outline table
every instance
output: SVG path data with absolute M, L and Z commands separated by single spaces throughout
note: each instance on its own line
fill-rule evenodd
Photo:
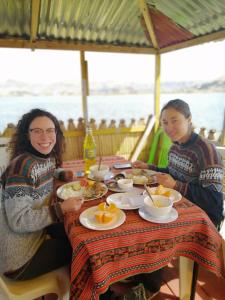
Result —
M 65 218 L 65 227 L 73 249 L 73 254 L 71 268 L 71 299 L 98 299 L 99 295 L 105 291 L 114 282 L 139 273 L 150 272 L 165 266 L 171 261 L 173 257 L 182 257 L 182 268 L 188 267 L 190 272 L 186 273 L 186 268 L 182 280 L 180 292 L 180 299 L 189 299 L 187 276 L 191 278 L 191 266 L 185 258 L 191 259 L 219 276 L 224 274 L 224 269 L 222 257 L 222 239 L 214 226 L 208 217 L 201 209 L 184 198 L 173 206 L 178 210 L 179 216 L 177 220 L 166 224 L 158 224 L 145 221 L 139 215 L 137 210 L 126 211 L 126 220 L 124 224 L 117 228 L 106 231 L 98 231 L 90 230 L 82 226 L 79 222 L 79 214 L 88 207 L 93 206 L 106 199 L 107 195 L 99 200 L 85 202 L 80 212 L 67 214 Z M 71 168 L 72 162 L 67 164 Z M 74 166 L 78 164 L 74 161 Z

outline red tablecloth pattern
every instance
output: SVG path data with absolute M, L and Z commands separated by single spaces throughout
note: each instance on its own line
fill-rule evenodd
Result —
M 190 258 L 197 262 L 201 265 L 219 275 L 223 274 L 223 268 L 221 256 L 221 238 L 211 221 L 202 210 L 184 198 L 174 206 L 178 210 L 179 216 L 177 220 L 166 224 L 158 224 L 145 221 L 139 215 L 137 210 L 130 211 L 126 211 L 126 222 L 118 228 L 106 231 L 100 231 L 90 230 L 82 226 L 79 222 L 79 215 L 74 213 L 68 214 L 65 221 L 65 225 L 73 250 L 73 256 L 71 268 L 71 299 L 98 299 L 99 294 L 104 292 L 110 284 L 126 277 L 140 273 L 152 271 L 167 265 L 173 257 L 180 256 L 185 256 Z M 81 211 L 85 210 L 88 207 L 96 205 L 99 201 L 94 201 L 86 202 Z
M 73 249 L 73 254 L 71 268 L 71 288 L 70 295 L 72 300 L 98 299 L 100 294 L 107 290 L 110 284 L 117 281 L 136 274 L 147 272 L 151 272 L 167 265 L 173 257 L 184 256 L 190 258 L 209 270 L 215 273 L 219 276 L 224 274 L 222 254 L 222 239 L 215 227 L 204 211 L 183 197 L 181 201 L 174 204 L 179 214 L 178 219 L 172 222 L 164 224 L 159 224 L 146 221 L 140 217 L 137 210 L 126 211 L 126 222 L 119 227 L 111 230 L 103 231 L 90 230 L 82 226 L 79 221 L 79 217 L 80 213 L 89 207 L 97 205 L 99 202 L 104 201 L 109 194 L 98 200 L 89 201 L 84 203 L 79 213 L 71 213 L 66 215 L 65 220 L 65 227 L 71 244 Z M 81 171 L 83 167 L 83 161 L 68 162 L 63 167 Z M 116 156 L 103 159 L 103 162 L 111 165 L 116 162 L 124 162 L 124 159 Z

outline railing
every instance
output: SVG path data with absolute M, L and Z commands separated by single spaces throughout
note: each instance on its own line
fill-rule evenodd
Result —
M 118 126 L 116 126 L 116 122 L 112 119 L 108 126 L 107 122 L 104 118 L 98 125 L 94 119 L 90 119 L 90 126 L 92 127 L 97 146 L 97 155 L 120 155 L 127 159 L 130 159 L 136 150 L 149 122 L 149 119 L 146 125 L 145 118 L 138 120 L 132 119 L 129 125 L 126 125 L 125 119 L 121 119 Z M 61 121 L 60 125 L 65 137 L 66 145 L 66 151 L 63 157 L 64 161 L 77 159 L 81 159 L 83 155 L 83 143 L 85 132 L 85 127 L 83 118 L 79 118 L 76 125 L 73 119 L 69 119 L 67 126 Z M 152 130 L 142 144 L 142 151 L 138 154 L 138 159 L 146 161 L 148 160 L 149 152 L 153 135 Z M 213 129 L 207 132 L 205 128 L 200 128 L 199 134 L 221 146 L 224 146 L 223 143 L 224 138 L 221 133 L 220 137 L 221 143 L 215 136 L 219 134 Z M 11 137 L 15 130 L 15 124 L 9 123 L 3 133 L 0 137 Z M 159 143 L 159 151 L 160 149 L 160 141 Z
M 149 121 L 146 122 L 142 117 L 139 121 L 132 119 L 128 127 L 122 118 L 117 128 L 114 120 L 107 126 L 106 120 L 102 120 L 98 126 L 93 118 L 90 121 L 90 125 L 93 129 L 93 133 L 97 146 L 97 156 L 102 155 L 120 155 L 127 159 L 130 159 L 138 144 L 141 138 L 144 133 Z M 83 119 L 79 118 L 77 126 L 75 125 L 73 120 L 69 118 L 67 128 L 63 122 L 59 123 L 64 134 L 66 145 L 66 151 L 63 156 L 64 161 L 77 159 L 81 159 L 83 156 L 83 144 L 85 133 L 85 127 Z M 148 159 L 149 150 L 153 133 L 151 132 L 144 141 L 142 150 L 139 154 L 139 158 L 144 160 Z M 0 137 L 11 137 L 15 130 L 15 124 L 10 123 Z

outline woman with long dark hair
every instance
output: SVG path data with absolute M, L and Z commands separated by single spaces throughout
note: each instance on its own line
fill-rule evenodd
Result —
M 222 157 L 216 149 L 215 145 L 203 138 L 193 131 L 191 112 L 188 104 L 184 100 L 176 99 L 168 102 L 161 110 L 161 124 L 164 131 L 170 138 L 173 143 L 168 154 L 168 168 L 161 168 L 139 161 L 133 162 L 133 167 L 138 168 L 147 168 L 158 171 L 155 176 L 158 183 L 166 187 L 174 189 L 181 193 L 185 197 L 203 209 L 208 215 L 218 229 L 223 219 L 223 168 Z
M 168 154 L 168 168 L 159 168 L 141 161 L 137 161 L 133 163 L 133 168 L 149 169 L 157 171 L 155 175 L 157 182 L 165 187 L 177 190 L 185 197 L 203 209 L 208 215 L 218 229 L 223 219 L 223 195 L 222 191 L 223 169 L 222 160 L 214 145 L 197 134 L 193 132 L 190 108 L 186 102 L 179 99 L 169 101 L 162 109 L 160 119 L 162 127 L 165 132 L 170 138 L 173 143 Z M 131 293 L 134 299 L 143 299 L 143 286 L 152 296 L 147 299 L 152 299 L 159 290 L 162 283 L 163 268 L 154 272 L 137 275 L 132 277 L 129 283 L 117 283 L 111 286 L 111 290 L 113 290 L 115 294 L 120 295 L 122 300 L 131 299 Z
M 9 164 L 5 172 L 2 176 L 2 181 L 3 187 L 0 211 L 1 234 L 0 245 L 0 272 L 11 279 L 20 280 L 30 279 L 70 263 L 71 259 L 71 247 L 64 231 L 63 220 L 63 216 L 66 212 L 71 211 L 78 210 L 82 204 L 82 198 L 71 198 L 64 202 L 58 203 L 52 203 L 53 187 L 53 182 L 56 168 L 61 166 L 62 160 L 62 154 L 64 150 L 64 138 L 57 119 L 50 113 L 44 110 L 38 109 L 34 109 L 23 115 L 17 126 L 16 131 L 11 141 L 11 156 Z

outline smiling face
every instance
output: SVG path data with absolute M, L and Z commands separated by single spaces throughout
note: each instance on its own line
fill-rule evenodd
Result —
M 46 155 L 50 153 L 54 147 L 56 143 L 56 136 L 55 125 L 53 121 L 49 118 L 44 116 L 40 117 L 38 117 L 33 120 L 30 124 L 29 129 L 29 138 L 30 142 L 34 149 L 35 149 L 42 154 Z
M 174 142 L 183 143 L 187 142 L 191 134 L 191 117 L 187 118 L 181 113 L 175 109 L 173 108 L 168 108 L 164 110 L 163 109 L 161 116 L 161 123 L 163 128 L 166 133 L 171 139 Z

